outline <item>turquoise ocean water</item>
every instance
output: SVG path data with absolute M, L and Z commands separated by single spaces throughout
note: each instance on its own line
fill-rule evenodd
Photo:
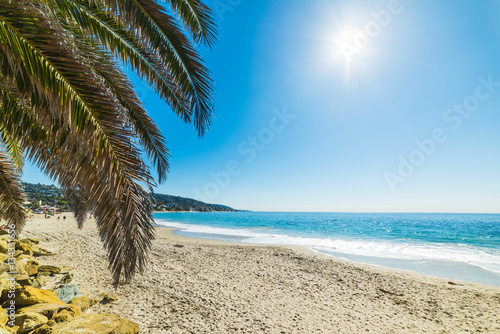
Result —
M 156 223 L 161 226 L 178 228 L 177 234 L 189 237 L 221 240 L 244 243 L 267 244 L 287 244 L 304 246 L 319 252 L 359 262 L 410 270 L 435 276 L 500 286 L 500 214 L 440 214 L 378 213 L 290 213 L 252 212 L 196 213 L 158 213 L 154 215 Z

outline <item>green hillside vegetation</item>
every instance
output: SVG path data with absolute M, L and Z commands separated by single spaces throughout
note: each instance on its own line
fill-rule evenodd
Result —
M 41 206 L 58 207 L 60 211 L 72 211 L 62 191 L 57 187 L 53 185 L 45 185 L 39 184 L 23 183 L 23 187 L 27 197 L 26 207 L 35 210 Z M 187 198 L 162 194 L 154 194 L 155 199 L 156 201 L 154 209 L 156 211 L 187 211 L 210 212 L 231 212 L 238 211 L 228 206 L 213 204 L 209 204 L 189 198 Z

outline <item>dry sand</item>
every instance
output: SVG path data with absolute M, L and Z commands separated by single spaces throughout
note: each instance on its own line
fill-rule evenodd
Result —
M 91 297 L 96 297 L 103 292 L 116 292 L 120 299 L 112 304 L 94 306 L 90 312 L 110 312 L 140 323 L 142 333 L 367 333 L 500 333 L 500 288 L 464 283 L 453 285 L 446 280 L 409 272 L 359 264 L 318 255 L 301 248 L 270 246 L 238 245 L 214 241 L 183 238 L 175 235 L 168 229 L 158 229 L 158 237 L 154 244 L 148 267 L 143 275 L 138 275 L 131 284 L 113 288 L 107 266 L 106 254 L 101 245 L 93 222 L 89 221 L 83 230 L 78 230 L 70 213 L 66 222 L 40 218 L 28 222 L 22 236 L 41 238 L 45 246 L 59 255 L 40 259 L 47 264 L 74 266 L 74 282 Z

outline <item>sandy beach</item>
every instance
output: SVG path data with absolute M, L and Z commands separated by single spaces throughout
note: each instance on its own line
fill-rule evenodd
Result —
M 70 213 L 66 221 L 39 217 L 28 222 L 21 237 L 39 237 L 44 246 L 59 255 L 39 258 L 43 264 L 74 267 L 74 282 L 90 297 L 96 297 L 104 292 L 118 293 L 119 300 L 113 303 L 95 305 L 89 312 L 109 312 L 132 320 L 140 324 L 141 333 L 364 333 L 500 333 L 500 288 L 446 280 L 409 272 L 364 265 L 319 255 L 299 247 L 239 245 L 207 240 L 189 239 L 174 235 L 170 229 L 159 228 L 150 258 L 150 262 L 143 275 L 137 275 L 132 284 L 112 288 L 111 274 L 107 270 L 106 254 L 101 244 L 93 221 L 88 221 L 84 229 L 80 231 Z

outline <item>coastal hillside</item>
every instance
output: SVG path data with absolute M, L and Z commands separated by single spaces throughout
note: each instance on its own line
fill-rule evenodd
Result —
M 23 183 L 23 187 L 27 197 L 26 207 L 36 211 L 41 207 L 54 207 L 59 208 L 59 211 L 70 211 L 70 207 L 61 189 L 53 185 L 48 185 L 27 183 Z M 237 210 L 227 206 L 215 204 L 210 204 L 189 198 L 182 197 L 163 194 L 153 194 L 156 201 L 154 209 L 156 211 L 188 211 L 211 212 L 220 212 L 218 211 L 232 212 Z
M 160 211 L 191 211 L 210 212 L 214 212 L 225 211 L 230 212 L 239 211 L 230 207 L 222 205 L 205 203 L 194 199 L 168 195 L 162 194 L 154 194 L 157 204 L 156 202 L 155 210 Z

